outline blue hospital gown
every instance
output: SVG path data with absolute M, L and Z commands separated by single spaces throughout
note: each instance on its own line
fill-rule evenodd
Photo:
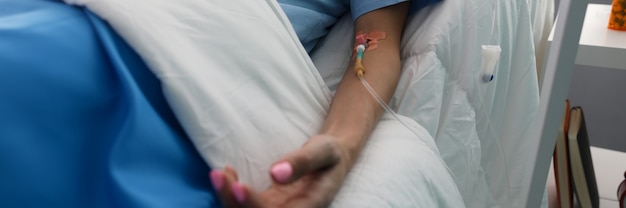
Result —
M 402 2 L 406 2 L 408 0 L 303 0 L 277 0 L 285 12 L 305 49 L 310 53 L 314 48 L 319 40 L 325 36 L 340 17 L 350 11 L 352 15 L 353 20 L 366 13 L 374 10 Z M 411 5 L 410 14 L 420 9 L 435 2 L 439 2 L 441 0 L 412 0 Z

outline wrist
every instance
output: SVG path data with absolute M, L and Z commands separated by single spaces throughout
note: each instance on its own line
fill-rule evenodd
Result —
M 339 154 L 341 158 L 341 163 L 345 163 L 349 169 L 355 163 L 363 147 L 364 141 L 363 143 L 364 137 L 359 135 L 353 134 L 339 133 L 335 134 L 331 133 L 322 134 L 328 136 L 334 140 L 335 149 Z

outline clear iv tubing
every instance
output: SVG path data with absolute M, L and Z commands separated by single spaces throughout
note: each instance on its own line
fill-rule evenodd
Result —
M 357 46 L 356 51 L 357 52 L 355 66 L 355 73 L 363 85 L 372 96 L 378 103 L 378 104 L 384 108 L 384 110 L 391 114 L 394 118 L 409 130 L 416 136 L 418 135 L 405 123 L 399 118 L 396 114 L 384 101 L 375 91 L 364 78 L 364 68 L 362 64 L 362 57 L 364 52 L 366 48 L 363 44 L 361 44 Z
M 399 118 L 395 112 L 391 109 L 369 84 L 364 77 L 364 68 L 362 65 L 361 61 L 363 53 L 365 50 L 365 45 L 359 45 L 356 50 L 357 52 L 355 67 L 355 73 L 362 84 L 366 89 L 383 109 L 394 117 L 395 121 L 396 120 L 408 130 L 415 136 L 419 138 L 420 137 L 412 128 Z M 447 165 L 443 165 L 447 170 L 456 181 L 458 181 L 457 177 Z M 441 157 L 440 159 L 443 164 L 446 164 Z
M 405 127 L 413 134 L 417 137 L 419 137 L 417 133 L 398 117 L 397 115 L 384 101 L 375 91 L 364 78 L 362 73 L 357 72 L 357 76 L 362 84 L 377 102 L 386 111 L 394 117 L 394 119 L 401 123 Z M 507 195 L 511 196 L 510 189 L 510 180 L 507 166 L 505 161 L 503 164 L 505 171 L 505 176 L 507 180 L 506 184 L 507 190 Z M 497 138 L 490 120 L 489 116 L 487 116 L 487 126 L 489 133 L 491 133 L 494 138 Z M 499 151 L 501 155 L 505 158 L 504 152 L 500 142 L 496 139 L 494 142 L 496 143 Z M 445 167 L 454 179 L 458 182 L 458 178 L 447 165 Z M 483 113 L 487 115 L 483 104 L 480 108 Z M 456 90 L 452 93 L 456 94 Z M 478 98 L 481 100 L 481 104 L 483 99 Z M 441 161 L 446 164 L 443 160 Z
M 374 98 L 384 109 L 384 110 L 388 112 L 398 121 L 404 126 L 408 129 L 415 134 L 408 125 L 403 122 L 396 114 L 383 100 L 374 90 L 362 76 L 360 76 L 359 79 L 363 85 Z
M 383 107 L 385 111 L 386 111 L 393 116 L 395 120 L 396 120 L 400 123 L 415 136 L 419 138 L 420 136 L 408 125 L 397 116 L 397 115 L 384 101 L 375 91 L 364 78 L 362 74 L 361 75 L 357 75 L 362 84 L 372 96 L 378 103 L 379 105 Z M 446 165 L 444 165 L 444 166 L 450 174 L 455 180 L 456 181 L 458 181 L 458 179 L 452 170 Z M 441 158 L 440 159 L 443 164 L 446 164 L 444 160 Z
M 510 176 L 509 169 L 506 161 L 507 159 L 504 153 L 504 149 L 499 141 L 497 136 L 494 130 L 492 122 L 490 116 L 485 109 L 485 104 L 481 96 L 475 96 L 481 104 L 480 109 L 485 116 L 487 120 L 486 125 L 487 130 L 492 136 L 493 140 L 496 144 L 503 161 L 501 165 L 504 167 L 504 174 L 507 181 L 506 184 L 507 196 L 512 197 L 511 193 Z M 499 12 L 500 7 L 499 6 L 499 0 L 495 0 L 495 5 L 494 9 L 492 13 L 492 18 L 491 33 L 489 36 L 489 42 L 493 37 L 495 32 L 496 24 L 498 27 L 500 30 L 500 19 L 496 17 L 498 17 L 500 13 Z M 501 41 L 501 33 L 498 33 L 496 38 L 498 43 Z

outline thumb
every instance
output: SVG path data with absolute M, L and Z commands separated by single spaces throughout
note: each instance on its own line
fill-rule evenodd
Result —
M 318 135 L 310 138 L 302 147 L 287 154 L 280 160 L 273 165 L 270 170 L 270 173 L 275 182 L 283 184 L 292 182 L 307 174 L 325 169 L 333 166 L 339 162 L 341 158 L 341 150 L 335 139 L 333 137 L 324 135 Z

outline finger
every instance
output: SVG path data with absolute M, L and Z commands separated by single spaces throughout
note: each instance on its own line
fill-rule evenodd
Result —
M 334 165 L 339 162 L 341 155 L 341 151 L 332 137 L 324 136 L 317 136 L 311 138 L 303 147 L 287 154 L 278 162 L 274 164 L 270 170 L 270 173 L 275 182 L 284 184 L 292 182 L 306 174 L 324 169 Z
M 222 172 L 217 170 L 212 170 L 209 174 L 213 187 L 216 192 L 219 192 L 222 188 L 225 180 Z
M 233 184 L 237 182 L 231 173 L 227 174 L 225 172 L 217 170 L 212 170 L 210 176 L 215 189 L 219 196 L 221 204 L 225 207 L 238 207 L 236 202 L 233 197 L 231 188 Z
M 248 208 L 252 208 L 267 207 L 263 205 L 263 201 L 260 195 L 252 189 L 245 185 L 238 182 L 237 182 L 232 185 L 231 190 L 232 190 L 232 194 L 235 199 L 240 206 Z
M 244 207 L 262 207 L 260 197 L 254 190 L 250 188 L 239 182 L 235 182 L 236 183 L 232 183 L 231 188 L 232 196 L 238 204 Z M 227 165 L 224 169 L 224 174 L 234 179 L 238 181 L 238 175 L 235 169 Z
M 224 169 L 224 173 L 229 175 L 233 176 L 235 181 L 238 181 L 238 175 L 235 169 L 230 166 L 226 165 Z

